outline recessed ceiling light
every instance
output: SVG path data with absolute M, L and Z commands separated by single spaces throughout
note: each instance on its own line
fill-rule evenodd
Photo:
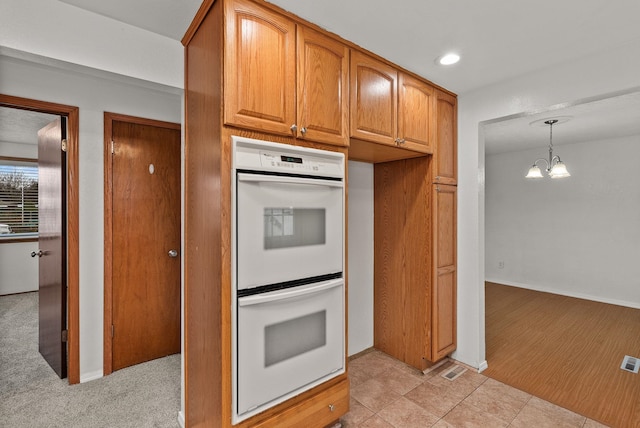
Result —
M 456 63 L 460 60 L 460 56 L 457 54 L 453 53 L 449 53 L 444 55 L 437 58 L 436 62 L 441 65 L 451 65 Z

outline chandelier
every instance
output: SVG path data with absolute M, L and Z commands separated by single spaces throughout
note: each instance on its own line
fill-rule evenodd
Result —
M 545 170 L 551 178 L 562 178 L 569 177 L 570 175 L 564 163 L 563 163 L 558 155 L 554 156 L 553 152 L 552 133 L 553 125 L 557 123 L 558 119 L 552 119 L 544 121 L 544 123 L 549 125 L 550 129 L 549 150 L 549 159 L 540 158 L 535 161 L 529 170 L 525 178 L 543 178 L 540 168 L 537 166 L 538 162 L 543 161 L 546 165 Z

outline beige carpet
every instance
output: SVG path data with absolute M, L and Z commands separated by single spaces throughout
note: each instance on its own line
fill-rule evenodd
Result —
M 147 427 L 172 428 L 179 427 L 177 420 L 180 403 L 180 354 L 174 355 L 124 369 L 100 379 L 77 385 L 68 385 L 67 380 L 60 380 L 38 352 L 38 293 L 26 293 L 0 297 L 0 427 L 22 428 L 59 427 Z

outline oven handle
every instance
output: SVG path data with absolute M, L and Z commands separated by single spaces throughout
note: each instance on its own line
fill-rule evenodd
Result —
M 242 173 L 238 173 L 238 181 L 253 182 L 268 182 L 277 183 L 300 184 L 304 184 L 343 188 L 344 186 L 342 181 L 327 180 L 310 178 L 297 177 L 293 177 L 274 175 L 248 174 Z
M 277 291 L 260 294 L 238 298 L 238 306 L 247 306 L 261 304 L 274 301 L 278 301 L 322 292 L 343 285 L 344 281 L 342 278 L 338 278 L 313 284 L 309 286 L 300 286 Z

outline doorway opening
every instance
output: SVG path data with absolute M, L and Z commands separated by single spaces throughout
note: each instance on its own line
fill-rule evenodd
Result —
M 79 111 L 78 107 L 59 104 L 1 94 L 0 95 L 0 106 L 15 109 L 44 113 L 57 116 L 66 119 L 66 167 L 63 171 L 66 181 L 66 191 L 62 202 L 66 211 L 66 251 L 63 250 L 63 262 L 66 273 L 66 301 L 63 305 L 64 309 L 62 316 L 66 318 L 66 332 L 58 342 L 66 340 L 67 364 L 67 376 L 69 384 L 79 383 L 80 379 L 79 354 L 79 242 L 78 237 L 79 223 L 78 176 L 79 165 L 78 150 L 79 128 Z
M 640 229 L 630 214 L 638 211 L 637 189 L 629 178 L 638 154 L 640 90 L 634 89 L 555 106 L 540 111 L 509 116 L 480 123 L 480 170 L 486 171 L 482 186 L 480 213 L 484 231 L 484 318 L 486 322 L 486 356 L 489 366 L 486 375 L 578 413 L 614 426 L 638 419 L 624 402 L 636 385 L 620 369 L 620 358 L 638 348 L 640 299 L 633 285 L 640 272 L 640 268 L 628 259 L 639 252 Z M 536 181 L 524 177 L 534 158 L 546 149 L 548 131 L 536 126 L 540 118 L 569 117 L 573 119 L 554 130 L 554 144 L 572 172 L 572 177 L 560 180 L 541 179 Z M 596 164 L 605 174 L 595 174 L 592 166 Z

